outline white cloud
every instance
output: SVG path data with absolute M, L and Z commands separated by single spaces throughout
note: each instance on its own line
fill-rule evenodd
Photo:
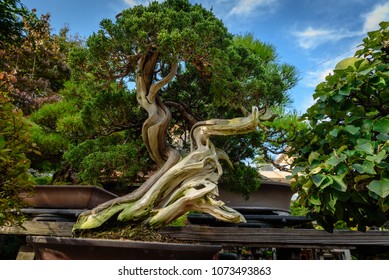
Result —
M 338 62 L 346 58 L 354 55 L 356 48 L 350 46 L 355 46 L 358 44 L 355 42 L 349 43 L 350 47 L 348 50 L 339 55 L 325 59 L 321 58 L 321 60 L 315 59 L 313 66 L 308 69 L 304 71 L 304 76 L 301 82 L 303 85 L 311 88 L 315 88 L 318 84 L 324 81 L 326 76 L 333 73 L 333 70 Z
M 379 27 L 379 23 L 382 21 L 388 21 L 389 19 L 389 3 L 385 3 L 387 4 L 378 5 L 374 7 L 372 11 L 362 16 L 364 19 L 363 30 L 364 34 L 370 31 L 377 30 Z
M 334 28 L 330 29 L 309 27 L 302 31 L 294 32 L 293 34 L 297 39 L 299 46 L 304 49 L 313 49 L 319 46 L 328 42 L 335 42 L 345 38 L 351 38 L 351 37 L 364 35 L 368 32 L 379 28 L 379 23 L 382 21 L 389 21 L 389 3 L 376 5 L 369 13 L 362 15 L 363 21 L 360 31 L 351 31 L 344 29 Z
M 125 3 L 130 7 L 132 7 L 138 5 L 147 5 L 152 2 L 155 1 L 155 0 L 124 0 Z M 156 0 L 158 2 L 161 2 L 159 3 L 166 1 L 164 0 Z
M 305 76 L 302 81 L 306 86 L 310 87 L 315 88 L 319 83 L 324 81 L 326 76 L 329 76 L 327 75 L 334 72 L 332 71 L 334 67 L 322 67 L 319 69 L 311 71 L 307 71 Z
M 361 35 L 361 32 L 353 32 L 345 30 L 333 29 L 324 29 L 309 27 L 302 31 L 293 33 L 297 38 L 299 46 L 304 49 L 313 49 L 322 44 L 329 42 L 334 42 L 346 38 L 355 37 L 353 36 Z
M 302 100 L 299 106 L 301 111 L 300 113 L 302 113 L 306 112 L 308 108 L 309 108 L 316 103 L 316 100 L 314 100 L 313 95 L 309 95 L 311 96 L 308 96 L 302 99 Z
M 277 0 L 238 0 L 235 2 L 237 2 L 232 8 L 229 13 L 229 15 L 248 15 L 252 13 L 255 9 L 259 7 L 263 7 L 272 8 L 277 2 Z
M 131 7 L 137 5 L 137 2 L 139 1 L 135 0 L 124 0 L 124 1 L 127 5 Z

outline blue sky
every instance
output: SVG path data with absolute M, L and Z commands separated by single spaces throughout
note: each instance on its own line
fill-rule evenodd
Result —
M 295 65 L 299 71 L 300 80 L 297 86 L 290 91 L 294 101 L 291 108 L 303 113 L 313 102 L 312 95 L 317 84 L 324 80 L 325 76 L 333 69 L 337 62 L 346 57 L 353 56 L 358 46 L 369 31 L 378 29 L 378 23 L 384 20 L 389 21 L 389 0 L 384 0 L 220 0 L 191 0 L 192 3 L 200 3 L 206 8 L 212 8 L 217 17 L 223 20 L 231 33 L 238 34 L 252 33 L 263 42 L 274 44 L 279 55 L 279 61 Z M 113 18 L 122 10 L 138 4 L 147 4 L 150 0 L 21 0 L 29 8 L 36 8 L 38 14 L 50 13 L 53 32 L 57 33 L 65 24 L 69 26 L 72 34 L 78 34 L 85 38 L 99 29 L 99 22 L 105 18 Z

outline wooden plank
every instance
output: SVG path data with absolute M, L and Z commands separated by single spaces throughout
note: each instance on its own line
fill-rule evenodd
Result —
M 61 236 L 68 237 L 72 235 L 72 228 L 74 224 L 73 222 L 54 222 L 32 221 L 27 221 L 23 223 L 22 227 L 17 226 L 13 226 L 7 227 L 6 226 L 0 227 L 0 234 L 26 235 L 42 235 L 57 236 Z
M 19 250 L 17 255 L 16 260 L 34 260 L 35 256 L 35 252 L 33 248 L 30 246 L 26 245 L 22 245 Z
M 364 233 L 356 231 L 336 231 L 332 234 L 324 231 L 311 229 L 264 228 L 224 227 L 218 227 L 196 226 L 191 225 L 186 227 L 168 227 L 159 232 L 165 235 L 168 235 L 178 240 L 193 242 L 201 242 L 226 246 L 242 246 L 247 245 L 261 247 L 287 247 L 308 248 L 325 247 L 348 248 L 363 245 L 368 245 L 389 246 L 389 231 L 369 231 Z M 0 227 L 0 234 L 31 235 L 58 236 L 70 237 L 74 222 L 54 222 L 28 221 L 23 224 L 24 228 L 18 227 Z
M 162 230 L 163 235 L 168 235 L 179 240 L 186 241 L 207 242 L 233 246 L 246 245 L 257 246 L 280 247 L 320 247 L 324 246 L 329 247 L 333 246 L 350 247 L 361 245 L 372 245 L 389 246 L 389 231 L 369 231 L 364 233 L 356 231 L 336 231 L 332 234 L 324 231 L 311 229 L 297 229 L 275 228 L 249 228 L 227 227 L 186 226 L 188 227 L 170 227 Z

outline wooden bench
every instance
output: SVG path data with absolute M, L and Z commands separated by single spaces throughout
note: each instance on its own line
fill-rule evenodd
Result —
M 248 246 L 260 248 L 311 248 L 334 249 L 346 248 L 352 249 L 358 246 L 389 246 L 389 231 L 384 231 L 372 230 L 364 232 L 345 230 L 338 230 L 331 233 L 322 230 L 310 229 L 270 228 L 225 227 L 215 227 L 191 225 L 184 227 L 168 227 L 161 230 L 161 234 L 170 236 L 178 240 L 192 242 L 196 242 L 220 245 L 224 247 L 241 246 Z M 30 236 L 51 236 L 72 237 L 72 232 L 73 222 L 55 222 L 33 221 L 27 221 L 23 223 L 23 228 L 14 226 L 10 227 L 0 227 L 0 234 L 6 234 Z M 32 248 L 28 246 L 21 246 L 17 259 L 34 259 L 34 254 Z

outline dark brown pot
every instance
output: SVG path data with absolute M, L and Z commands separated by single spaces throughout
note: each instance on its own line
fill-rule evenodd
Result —
M 221 246 L 217 245 L 191 244 L 171 243 L 149 242 L 99 239 L 77 238 L 55 237 L 37 236 L 28 236 L 27 241 L 35 250 L 35 258 L 41 260 L 163 260 L 177 259 L 188 260 L 199 260 L 214 259 L 219 251 L 221 250 Z
M 79 185 L 38 185 L 34 187 L 34 192 L 32 196 L 24 193 L 20 195 L 28 206 L 36 208 L 73 209 L 91 209 L 102 203 L 114 198 L 118 196 L 101 188 L 95 186 Z
M 289 184 L 284 182 L 268 181 L 262 181 L 259 190 L 250 194 L 248 201 L 242 194 L 238 194 L 224 189 L 219 188 L 219 199 L 224 202 L 228 206 L 233 208 L 239 211 L 248 213 L 253 212 L 261 212 L 269 210 L 273 211 L 277 211 L 282 214 L 286 214 L 290 213 L 290 208 L 291 198 L 293 194 Z

